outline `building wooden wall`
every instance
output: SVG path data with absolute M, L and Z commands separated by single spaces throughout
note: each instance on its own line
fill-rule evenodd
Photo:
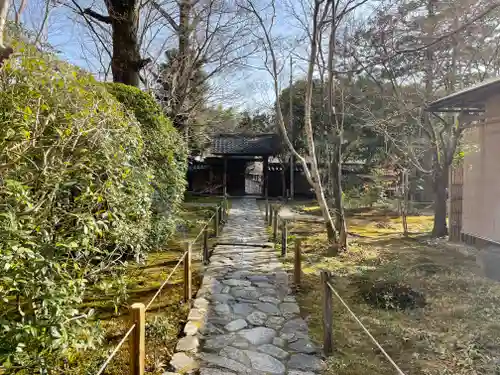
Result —
M 467 130 L 464 137 L 464 149 L 465 153 L 463 171 L 463 200 L 462 233 L 483 239 L 500 243 L 500 110 L 499 105 L 500 97 L 499 95 L 486 104 L 486 120 L 473 128 Z

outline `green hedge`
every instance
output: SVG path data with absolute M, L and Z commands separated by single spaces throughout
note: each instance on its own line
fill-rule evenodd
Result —
M 91 317 L 92 311 L 77 308 L 90 288 L 97 288 L 103 292 L 111 289 L 118 298 L 126 296 L 123 288 L 118 290 L 115 285 L 121 285 L 121 272 L 127 259 L 144 257 L 150 226 L 152 193 L 151 180 L 153 173 L 147 164 L 152 154 L 145 155 L 140 126 L 134 118 L 126 114 L 118 101 L 90 76 L 31 47 L 16 46 L 16 53 L 0 70 L 0 202 L 0 342 L 0 362 L 10 373 L 23 368 L 26 373 L 34 373 L 53 365 L 57 359 L 69 357 L 74 350 L 99 347 L 101 337 Z
M 187 164 L 187 148 L 184 141 L 172 124 L 163 114 L 160 107 L 149 93 L 144 92 L 137 88 L 117 83 L 107 83 L 106 86 L 109 92 L 115 96 L 125 107 L 132 112 L 140 123 L 146 147 L 146 157 L 154 175 L 155 198 L 153 204 L 153 212 L 152 228 L 149 238 L 151 246 L 158 247 L 162 245 L 175 228 L 175 215 L 182 200 L 186 184 L 185 180 Z

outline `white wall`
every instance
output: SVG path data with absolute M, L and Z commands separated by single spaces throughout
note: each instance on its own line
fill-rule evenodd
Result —
M 486 119 L 484 123 L 479 124 L 475 127 L 466 131 L 464 139 L 465 152 L 464 165 L 463 206 L 462 223 L 462 232 L 478 237 L 500 243 L 500 95 L 490 99 L 486 106 Z

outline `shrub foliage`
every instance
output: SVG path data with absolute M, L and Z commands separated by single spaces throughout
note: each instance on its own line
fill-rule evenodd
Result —
M 107 83 L 107 88 L 136 118 L 140 123 L 145 144 L 145 155 L 154 175 L 153 182 L 155 189 L 153 204 L 153 212 L 152 229 L 149 238 L 151 245 L 157 247 L 164 243 L 166 237 L 170 235 L 175 227 L 175 214 L 182 199 L 185 188 L 185 181 L 187 162 L 187 148 L 182 138 L 170 121 L 163 114 L 160 107 L 149 93 L 144 92 L 137 88 L 118 83 Z
M 89 75 L 29 47 L 18 47 L 18 54 L 6 62 L 0 73 L 0 247 L 0 327 L 2 338 L 0 342 L 0 362 L 9 373 L 21 369 L 32 374 L 50 366 L 59 358 L 69 358 L 75 350 L 96 347 L 100 337 L 90 316 L 92 312 L 78 307 L 91 288 L 113 288 L 120 283 L 120 272 L 128 258 L 144 256 L 150 227 L 152 193 L 151 177 L 159 171 L 151 171 L 149 167 L 153 151 L 145 153 L 140 126 L 106 90 Z M 156 128 L 150 132 L 143 126 L 150 147 L 161 147 L 151 141 Z M 140 119 L 148 114 L 135 112 Z M 177 155 L 172 151 L 169 157 L 174 160 Z M 124 295 L 114 289 L 115 295 Z M 144 99 L 144 111 L 148 110 Z M 174 178 L 179 179 L 180 170 Z

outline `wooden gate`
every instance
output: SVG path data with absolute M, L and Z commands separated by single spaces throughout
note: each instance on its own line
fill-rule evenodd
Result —
M 450 241 L 461 241 L 462 217 L 463 182 L 463 161 L 452 167 L 450 174 L 450 188 L 449 211 L 449 228 L 450 226 L 449 237 Z

